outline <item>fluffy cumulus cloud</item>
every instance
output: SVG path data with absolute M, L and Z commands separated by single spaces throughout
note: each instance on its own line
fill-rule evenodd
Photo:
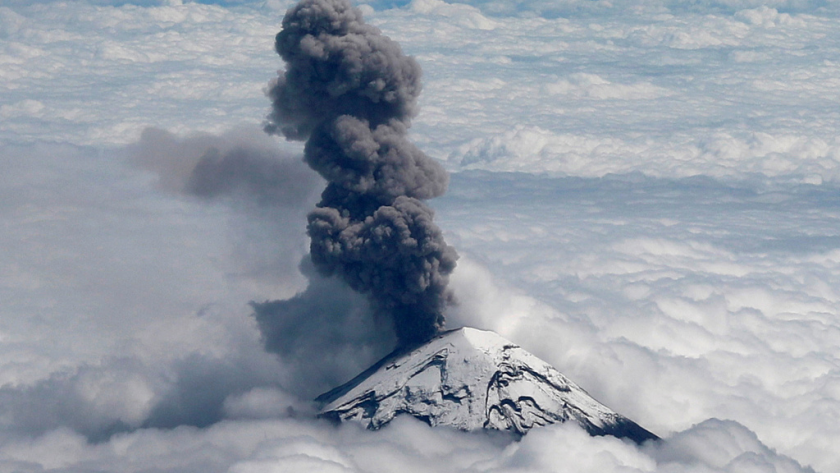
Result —
M 442 226 L 452 229 L 454 245 L 470 248 L 478 261 L 462 263 L 455 283 L 463 300 L 457 322 L 489 327 L 519 342 L 586 386 L 598 398 L 635 419 L 646 419 L 648 427 L 661 434 L 686 429 L 709 418 L 734 419 L 755 432 L 759 438 L 796 458 L 805 458 L 820 471 L 831 471 L 837 461 L 827 452 L 816 454 L 813 442 L 833 444 L 838 433 L 831 413 L 840 406 L 835 393 L 837 326 L 837 251 L 836 188 L 792 183 L 726 185 L 707 178 L 670 181 L 637 175 L 617 176 L 596 179 L 527 177 L 519 175 L 471 173 L 455 175 L 452 193 L 441 202 Z M 507 280 L 508 289 L 496 286 L 498 280 Z M 619 386 L 614 379 L 633 380 Z
M 836 135 L 840 45 L 838 4 L 805 0 L 656 2 L 374 0 L 360 7 L 368 22 L 399 43 L 423 67 L 423 87 L 408 138 L 452 173 L 448 194 L 429 201 L 448 242 L 462 255 L 449 283 L 459 303 L 446 313 L 449 326 L 469 325 L 495 330 L 554 365 L 604 403 L 665 438 L 639 447 L 610 437 L 593 438 L 572 424 L 536 429 L 520 441 L 492 433 L 463 433 L 402 418 L 378 433 L 316 420 L 310 398 L 362 371 L 395 344 L 394 334 L 377 327 L 367 301 L 337 280 L 317 275 L 307 257 L 306 214 L 316 203 L 325 183 L 302 162 L 303 146 L 266 136 L 260 129 L 271 105 L 264 92 L 283 64 L 273 50 L 274 36 L 291 1 L 10 1 L 0 7 L 0 315 L 0 471 L 188 471 L 254 473 L 277 471 L 393 472 L 720 472 L 827 473 L 840 470 L 840 290 L 840 141 Z M 280 307 L 286 317 L 267 323 L 264 315 Z
M 783 13 L 766 5 L 729 12 L 688 11 L 641 3 L 617 9 L 621 13 L 563 18 L 507 17 L 491 30 L 461 27 L 445 15 L 433 13 L 413 21 L 414 28 L 397 30 L 402 43 L 411 44 L 421 60 L 445 62 L 448 67 L 428 68 L 423 113 L 417 126 L 429 135 L 428 149 L 455 169 L 479 169 L 597 176 L 636 171 L 664 177 L 682 177 L 701 174 L 719 177 L 740 177 L 756 173 L 772 176 L 789 175 L 836 180 L 838 155 L 833 113 L 824 108 L 836 98 L 836 63 L 826 49 L 836 51 L 835 16 L 823 8 L 806 13 Z M 383 14 L 382 26 L 410 15 L 409 11 Z

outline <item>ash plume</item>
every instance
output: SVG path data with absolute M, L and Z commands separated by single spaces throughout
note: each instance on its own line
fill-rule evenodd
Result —
M 403 54 L 399 45 L 372 26 L 365 24 L 360 11 L 345 0 L 303 0 L 286 13 L 274 47 L 286 63 L 286 69 L 271 86 L 268 94 L 274 104 L 265 131 L 294 140 L 307 140 L 303 160 L 329 182 L 315 210 L 308 215 L 311 260 L 322 275 L 338 275 L 353 289 L 367 296 L 374 311 L 391 319 L 399 344 L 421 343 L 435 335 L 444 324 L 443 310 L 453 301 L 447 283 L 458 256 L 445 242 L 440 229 L 433 223 L 433 211 L 422 201 L 445 193 L 449 177 L 443 168 L 406 139 L 410 120 L 417 112 L 416 101 L 420 91 L 421 69 L 414 59 Z

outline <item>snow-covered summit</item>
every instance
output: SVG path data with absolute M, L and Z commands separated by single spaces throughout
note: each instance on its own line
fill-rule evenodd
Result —
M 400 414 L 409 414 L 432 425 L 446 425 L 469 431 L 484 429 L 509 430 L 523 435 L 533 427 L 573 420 L 593 435 L 612 435 L 640 442 L 657 437 L 630 420 L 614 412 L 588 395 L 585 391 L 548 364 L 495 333 L 466 327 L 442 333 L 419 347 L 391 354 L 349 382 L 316 398 L 322 405 L 321 416 L 341 421 L 350 420 L 361 422 L 369 429 L 378 429 Z

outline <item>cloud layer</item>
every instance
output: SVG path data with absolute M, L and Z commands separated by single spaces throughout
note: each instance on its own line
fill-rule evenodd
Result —
M 448 196 L 431 201 L 446 237 L 463 255 L 451 281 L 461 305 L 448 314 L 449 325 L 469 324 L 498 331 L 556 366 L 600 400 L 667 439 L 662 445 L 638 448 L 611 438 L 591 438 L 572 425 L 536 430 L 518 444 L 503 436 L 451 432 L 404 419 L 380 433 L 313 421 L 310 396 L 359 372 L 393 343 L 388 334 L 361 330 L 372 321 L 363 301 L 333 279 L 317 279 L 302 259 L 306 252 L 305 218 L 324 183 L 301 162 L 302 147 L 266 138 L 258 129 L 270 106 L 262 91 L 281 65 L 271 48 L 280 17 L 290 2 L 214 5 L 175 2 L 109 6 L 104 2 L 16 2 L 0 7 L 0 225 L 0 354 L 0 469 L 12 471 L 468 471 L 527 471 L 670 472 L 828 472 L 840 470 L 838 415 L 840 411 L 840 256 L 837 118 L 838 5 L 803 2 L 594 2 L 474 2 L 463 4 L 417 0 L 392 10 L 386 1 L 362 7 L 367 19 L 418 59 L 425 71 L 424 87 L 409 138 L 454 173 Z M 249 302 L 317 300 L 323 308 L 276 326 L 282 346 L 269 355 Z M 294 335 L 329 311 L 347 307 L 342 331 Z M 321 337 L 335 341 L 332 350 L 319 350 Z
M 837 180 L 838 145 L 835 133 L 838 65 L 837 4 L 812 5 L 807 2 L 693 2 L 690 9 L 671 2 L 544 2 L 448 4 L 438 0 L 417 0 L 399 9 L 377 11 L 365 6 L 367 20 L 398 42 L 424 65 L 426 74 L 420 114 L 413 129 L 420 147 L 453 169 L 479 169 L 593 176 L 634 171 L 665 177 L 700 175 L 735 178 L 757 173 L 772 176 L 795 176 L 803 181 Z M 147 125 L 175 131 L 221 131 L 245 123 L 258 123 L 268 110 L 261 90 L 281 65 L 272 52 L 272 41 L 280 16 L 291 2 L 269 2 L 253 9 L 194 4 L 151 7 L 92 7 L 82 3 L 5 8 L 0 15 L 4 67 L 0 135 L 7 142 L 46 140 L 83 144 L 133 142 Z M 558 5 L 565 15 L 558 18 L 545 12 Z
M 441 224 L 452 229 L 450 239 L 482 263 L 463 263 L 453 282 L 457 294 L 465 300 L 458 322 L 492 328 L 517 341 L 583 384 L 595 397 L 661 435 L 686 428 L 709 417 L 738 420 L 785 453 L 813 455 L 814 442 L 829 444 L 837 431 L 832 420 L 821 416 L 840 407 L 832 389 L 836 375 L 837 313 L 837 252 L 836 187 L 761 182 L 726 185 L 708 178 L 673 181 L 630 175 L 600 179 L 556 178 L 464 172 L 453 177 L 452 194 L 440 201 Z M 822 452 L 808 461 L 826 472 L 836 460 Z M 492 282 L 495 278 L 518 288 L 512 295 Z M 614 379 L 638 380 L 618 386 Z

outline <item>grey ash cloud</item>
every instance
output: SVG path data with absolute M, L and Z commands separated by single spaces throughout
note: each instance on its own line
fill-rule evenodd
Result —
M 284 389 L 302 398 L 309 399 L 350 379 L 392 350 L 396 341 L 393 332 L 388 324 L 383 322 L 382 317 L 372 312 L 367 298 L 351 289 L 337 278 L 327 278 L 318 274 L 310 258 L 303 258 L 299 269 L 309 280 L 307 289 L 288 299 L 252 303 L 255 318 L 261 334 L 266 351 L 276 354 L 284 362 L 286 374 L 283 384 Z
M 421 69 L 414 59 L 403 54 L 399 45 L 382 34 L 376 27 L 365 24 L 361 12 L 345 0 L 304 0 L 288 11 L 282 22 L 282 29 L 276 36 L 275 49 L 287 65 L 286 72 L 278 77 L 268 93 L 274 105 L 266 130 L 293 139 L 305 140 L 320 124 L 343 115 L 348 115 L 369 121 L 373 126 L 394 120 L 407 121 L 417 112 L 416 101 L 421 89 L 420 79 Z
M 157 174 L 159 187 L 169 192 L 180 193 L 208 200 L 226 197 L 238 197 L 240 201 L 246 201 L 264 206 L 296 208 L 307 205 L 320 184 L 318 177 L 300 161 L 299 155 L 278 148 L 274 140 L 255 127 L 243 126 L 220 135 L 200 133 L 185 137 L 180 137 L 168 131 L 151 127 L 144 130 L 139 141 L 129 147 L 129 159 L 134 165 Z
M 423 201 L 443 194 L 449 181 L 445 170 L 407 140 L 407 130 L 417 110 L 421 71 L 414 58 L 404 55 L 398 44 L 364 21 L 360 11 L 345 0 L 304 0 L 288 11 L 276 39 L 276 50 L 288 65 L 267 93 L 274 103 L 265 131 L 294 140 L 307 140 L 303 160 L 329 182 L 316 209 L 307 216 L 311 259 L 318 271 L 325 276 L 338 276 L 356 291 L 366 295 L 377 318 L 391 320 L 400 345 L 425 341 L 438 332 L 444 323 L 443 310 L 454 301 L 446 285 L 458 259 L 455 250 L 445 243 L 441 230 L 433 223 L 433 212 Z M 270 324 L 270 318 L 263 314 L 263 324 Z

